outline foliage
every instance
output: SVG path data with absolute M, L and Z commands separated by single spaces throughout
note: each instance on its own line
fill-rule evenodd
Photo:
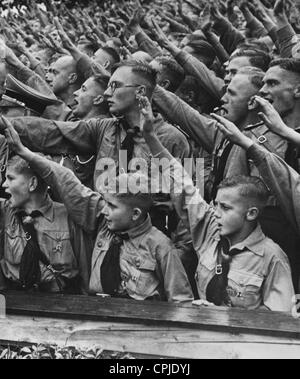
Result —
M 62 348 L 57 346 L 49 345 L 34 345 L 30 346 L 0 346 L 0 359 L 28 359 L 32 360 L 37 359 L 44 359 L 48 360 L 61 359 L 68 359 L 66 360 L 74 359 L 78 360 L 95 359 L 135 359 L 132 355 L 123 353 L 112 353 L 106 352 L 101 349 L 97 348 L 86 350 L 77 349 L 74 347 L 66 347 Z

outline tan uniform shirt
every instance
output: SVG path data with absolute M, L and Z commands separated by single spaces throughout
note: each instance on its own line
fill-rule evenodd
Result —
M 256 309 L 263 305 L 271 310 L 289 312 L 292 306 L 292 299 L 294 292 L 288 259 L 282 250 L 271 240 L 265 237 L 258 225 L 254 232 L 244 241 L 230 248 L 246 251 L 233 257 L 228 276 L 229 280 L 227 291 L 233 306 L 249 309 Z M 177 161 L 173 159 L 174 170 L 171 175 L 171 196 L 177 211 L 179 215 L 191 232 L 194 247 L 199 257 L 199 264 L 197 270 L 196 278 L 199 294 L 202 299 L 206 299 L 206 289 L 215 272 L 217 264 L 217 246 L 220 239 L 219 231 L 214 208 L 205 202 L 201 196 L 198 189 L 194 187 L 192 180 L 187 174 L 183 175 L 182 167 Z

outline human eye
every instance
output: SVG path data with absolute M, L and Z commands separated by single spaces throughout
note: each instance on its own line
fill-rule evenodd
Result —
M 228 205 L 222 204 L 220 206 L 222 210 L 227 211 L 231 210 L 230 209 L 230 207 L 226 206 Z

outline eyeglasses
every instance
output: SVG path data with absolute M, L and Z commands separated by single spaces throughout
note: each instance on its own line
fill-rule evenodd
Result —
M 115 89 L 124 88 L 136 88 L 141 86 L 141 84 L 124 85 L 118 83 L 118 82 L 113 81 L 108 84 L 107 89 L 111 88 L 112 95 L 117 90 Z

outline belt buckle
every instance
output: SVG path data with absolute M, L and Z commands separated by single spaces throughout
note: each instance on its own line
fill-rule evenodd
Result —
M 262 135 L 262 137 L 261 135 L 258 139 L 258 142 L 261 144 L 265 144 L 263 143 L 267 142 L 267 138 L 266 137 Z
M 221 275 L 223 273 L 223 269 L 221 264 L 218 264 L 215 269 L 215 274 L 217 275 Z
M 26 231 L 25 236 L 26 241 L 32 240 L 31 239 L 31 235 L 27 232 Z

